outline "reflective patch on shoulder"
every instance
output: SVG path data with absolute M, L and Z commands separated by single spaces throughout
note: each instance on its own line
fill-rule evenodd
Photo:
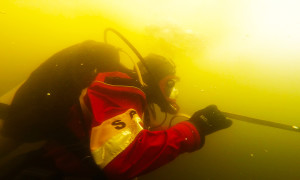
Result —
M 135 138 L 138 134 L 143 128 L 141 125 L 142 121 L 134 109 L 130 109 L 122 114 L 116 116 L 103 122 L 101 125 L 92 128 L 90 142 L 90 147 L 91 151 L 96 163 L 102 168 L 103 168 L 112 160 L 125 149 L 126 149 Z

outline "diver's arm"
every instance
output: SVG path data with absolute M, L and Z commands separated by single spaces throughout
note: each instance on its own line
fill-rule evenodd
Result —
M 202 142 L 200 136 L 195 127 L 191 123 L 187 122 L 182 122 L 165 131 L 154 131 L 142 130 L 136 137 L 134 141 L 108 164 L 103 169 L 107 176 L 111 179 L 129 179 L 145 174 L 162 166 L 168 163 L 184 152 L 191 152 L 197 150 L 201 148 L 204 142 Z
M 90 143 L 91 152 L 97 165 L 104 170 L 107 176 L 111 179 L 120 179 L 124 180 L 133 178 L 139 176 L 157 168 L 171 161 L 182 153 L 195 151 L 203 145 L 203 138 L 201 138 L 195 126 L 190 122 L 183 122 L 178 124 L 167 130 L 161 131 L 150 131 L 146 130 L 140 125 L 144 107 L 145 105 L 142 93 L 134 88 L 119 86 L 111 86 L 101 82 L 101 76 L 98 76 L 96 81 L 88 88 L 84 101 L 89 109 L 93 116 Z
M 146 173 L 160 167 L 176 158 L 179 154 L 186 152 L 191 152 L 201 148 L 204 144 L 205 140 L 205 136 L 222 129 L 228 128 L 232 124 L 231 120 L 225 118 L 215 105 L 211 105 L 194 113 L 192 117 L 187 121 L 179 123 L 167 130 L 163 131 L 151 131 L 145 130 L 141 131 L 133 142 L 123 151 L 110 162 L 103 170 L 113 179 L 129 179 Z

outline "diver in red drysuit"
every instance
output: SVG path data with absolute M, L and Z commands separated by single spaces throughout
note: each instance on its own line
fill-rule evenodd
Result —
M 157 104 L 163 112 L 174 114 L 179 110 L 175 100 L 171 98 L 174 91 L 174 84 L 176 80 L 174 64 L 162 57 L 157 55 L 150 55 L 145 58 L 145 64 L 139 64 L 142 76 L 146 84 L 139 82 L 137 73 L 127 70 L 122 66 L 118 66 L 118 56 L 114 48 L 94 42 L 86 42 L 63 51 L 54 56 L 35 71 L 19 90 L 10 108 L 10 112 L 8 116 L 11 121 L 4 121 L 4 135 L 21 142 L 30 142 L 38 140 L 46 140 L 46 144 L 42 148 L 41 157 L 49 159 L 54 167 L 60 171 L 59 176 L 68 177 L 88 175 L 97 168 L 103 171 L 107 179 L 131 179 L 151 171 L 169 162 L 182 153 L 194 151 L 203 147 L 205 136 L 218 130 L 231 126 L 231 121 L 225 118 L 217 108 L 213 105 L 198 111 L 187 121 L 181 122 L 166 130 L 152 131 L 148 130 L 151 125 L 149 118 L 152 104 Z M 59 78 L 67 67 L 70 72 L 67 76 L 69 80 Z M 77 59 L 76 63 L 70 63 L 60 67 L 65 57 L 71 62 Z M 53 76 L 47 76 L 44 70 L 52 71 L 53 67 L 57 72 L 53 71 Z M 95 63 L 99 59 L 106 62 L 102 68 L 100 63 Z M 114 62 L 115 67 L 104 69 Z M 103 48 L 109 49 L 98 53 L 94 53 Z M 94 176 L 88 176 L 92 178 L 99 177 L 97 171 Z M 77 75 L 75 71 L 80 71 L 82 76 Z M 66 88 L 62 88 L 57 82 L 61 83 Z M 23 95 L 33 94 L 37 93 L 31 97 Z M 21 109 L 21 113 L 17 114 L 15 112 Z M 38 87 L 30 88 L 32 84 Z M 28 106 L 30 111 L 24 111 Z M 70 64 L 75 69 L 70 69 Z M 30 103 L 36 105 L 30 107 Z
M 231 123 L 217 110 L 216 106 L 210 106 L 197 112 L 190 120 L 179 123 L 172 127 L 166 130 L 154 131 L 147 130 L 144 126 L 143 119 L 144 113 L 148 105 L 147 101 L 153 101 L 166 110 L 171 107 L 162 107 L 165 105 L 159 101 L 155 102 L 158 95 L 154 93 L 148 96 L 143 90 L 129 81 L 135 81 L 125 73 L 115 72 L 108 72 L 106 73 L 99 73 L 95 79 L 87 89 L 81 101 L 81 106 L 85 113 L 91 119 L 90 142 L 90 150 L 96 163 L 104 172 L 109 179 L 131 179 L 151 171 L 173 160 L 180 154 L 186 152 L 191 152 L 199 149 L 203 146 L 205 135 L 223 128 L 229 127 Z M 160 84 L 159 89 L 165 101 L 169 101 L 169 105 L 178 108 L 174 100 L 169 98 L 173 90 L 176 77 L 174 67 L 171 63 L 161 56 L 151 54 L 145 58 L 147 68 L 152 69 L 154 77 L 147 77 L 147 71 L 143 75 L 150 87 L 144 87 L 145 91 L 150 93 L 154 91 L 152 85 L 156 83 Z

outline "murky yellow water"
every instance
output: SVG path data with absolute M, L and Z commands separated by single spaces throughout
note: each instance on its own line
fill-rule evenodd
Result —
M 105 28 L 110 27 L 116 29 L 126 36 L 143 55 L 153 52 L 172 58 L 177 65 L 178 74 L 181 78 L 179 101 L 182 111 L 189 114 L 210 104 L 217 104 L 221 110 L 281 123 L 295 125 L 300 125 L 299 119 L 300 95 L 300 21 L 299 2 L 295 0 L 279 0 L 275 1 L 263 0 L 184 0 L 142 0 L 115 1 L 107 0 L 72 0 L 68 1 L 56 0 L 49 1 L 43 0 L 38 1 L 30 0 L 1 0 L 0 5 L 0 37 L 1 41 L 0 48 L 0 97 L 27 78 L 36 67 L 54 53 L 68 46 L 88 39 L 103 41 L 103 32 Z M 170 164 L 140 179 L 300 179 L 299 164 L 300 156 L 299 133 L 292 132 L 235 121 L 230 129 L 219 132 L 209 136 L 205 147 L 200 151 L 190 154 L 185 154 Z M 112 44 L 126 48 L 111 36 L 110 36 Z

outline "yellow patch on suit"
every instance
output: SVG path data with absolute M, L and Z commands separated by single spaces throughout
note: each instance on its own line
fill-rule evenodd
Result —
M 141 125 L 142 121 L 134 109 L 130 109 L 122 114 L 116 116 L 105 121 L 98 126 L 92 128 L 90 142 L 90 147 L 91 151 L 96 163 L 102 168 L 103 168 L 112 160 L 125 149 L 126 149 L 135 138 L 138 134 L 143 128 Z

